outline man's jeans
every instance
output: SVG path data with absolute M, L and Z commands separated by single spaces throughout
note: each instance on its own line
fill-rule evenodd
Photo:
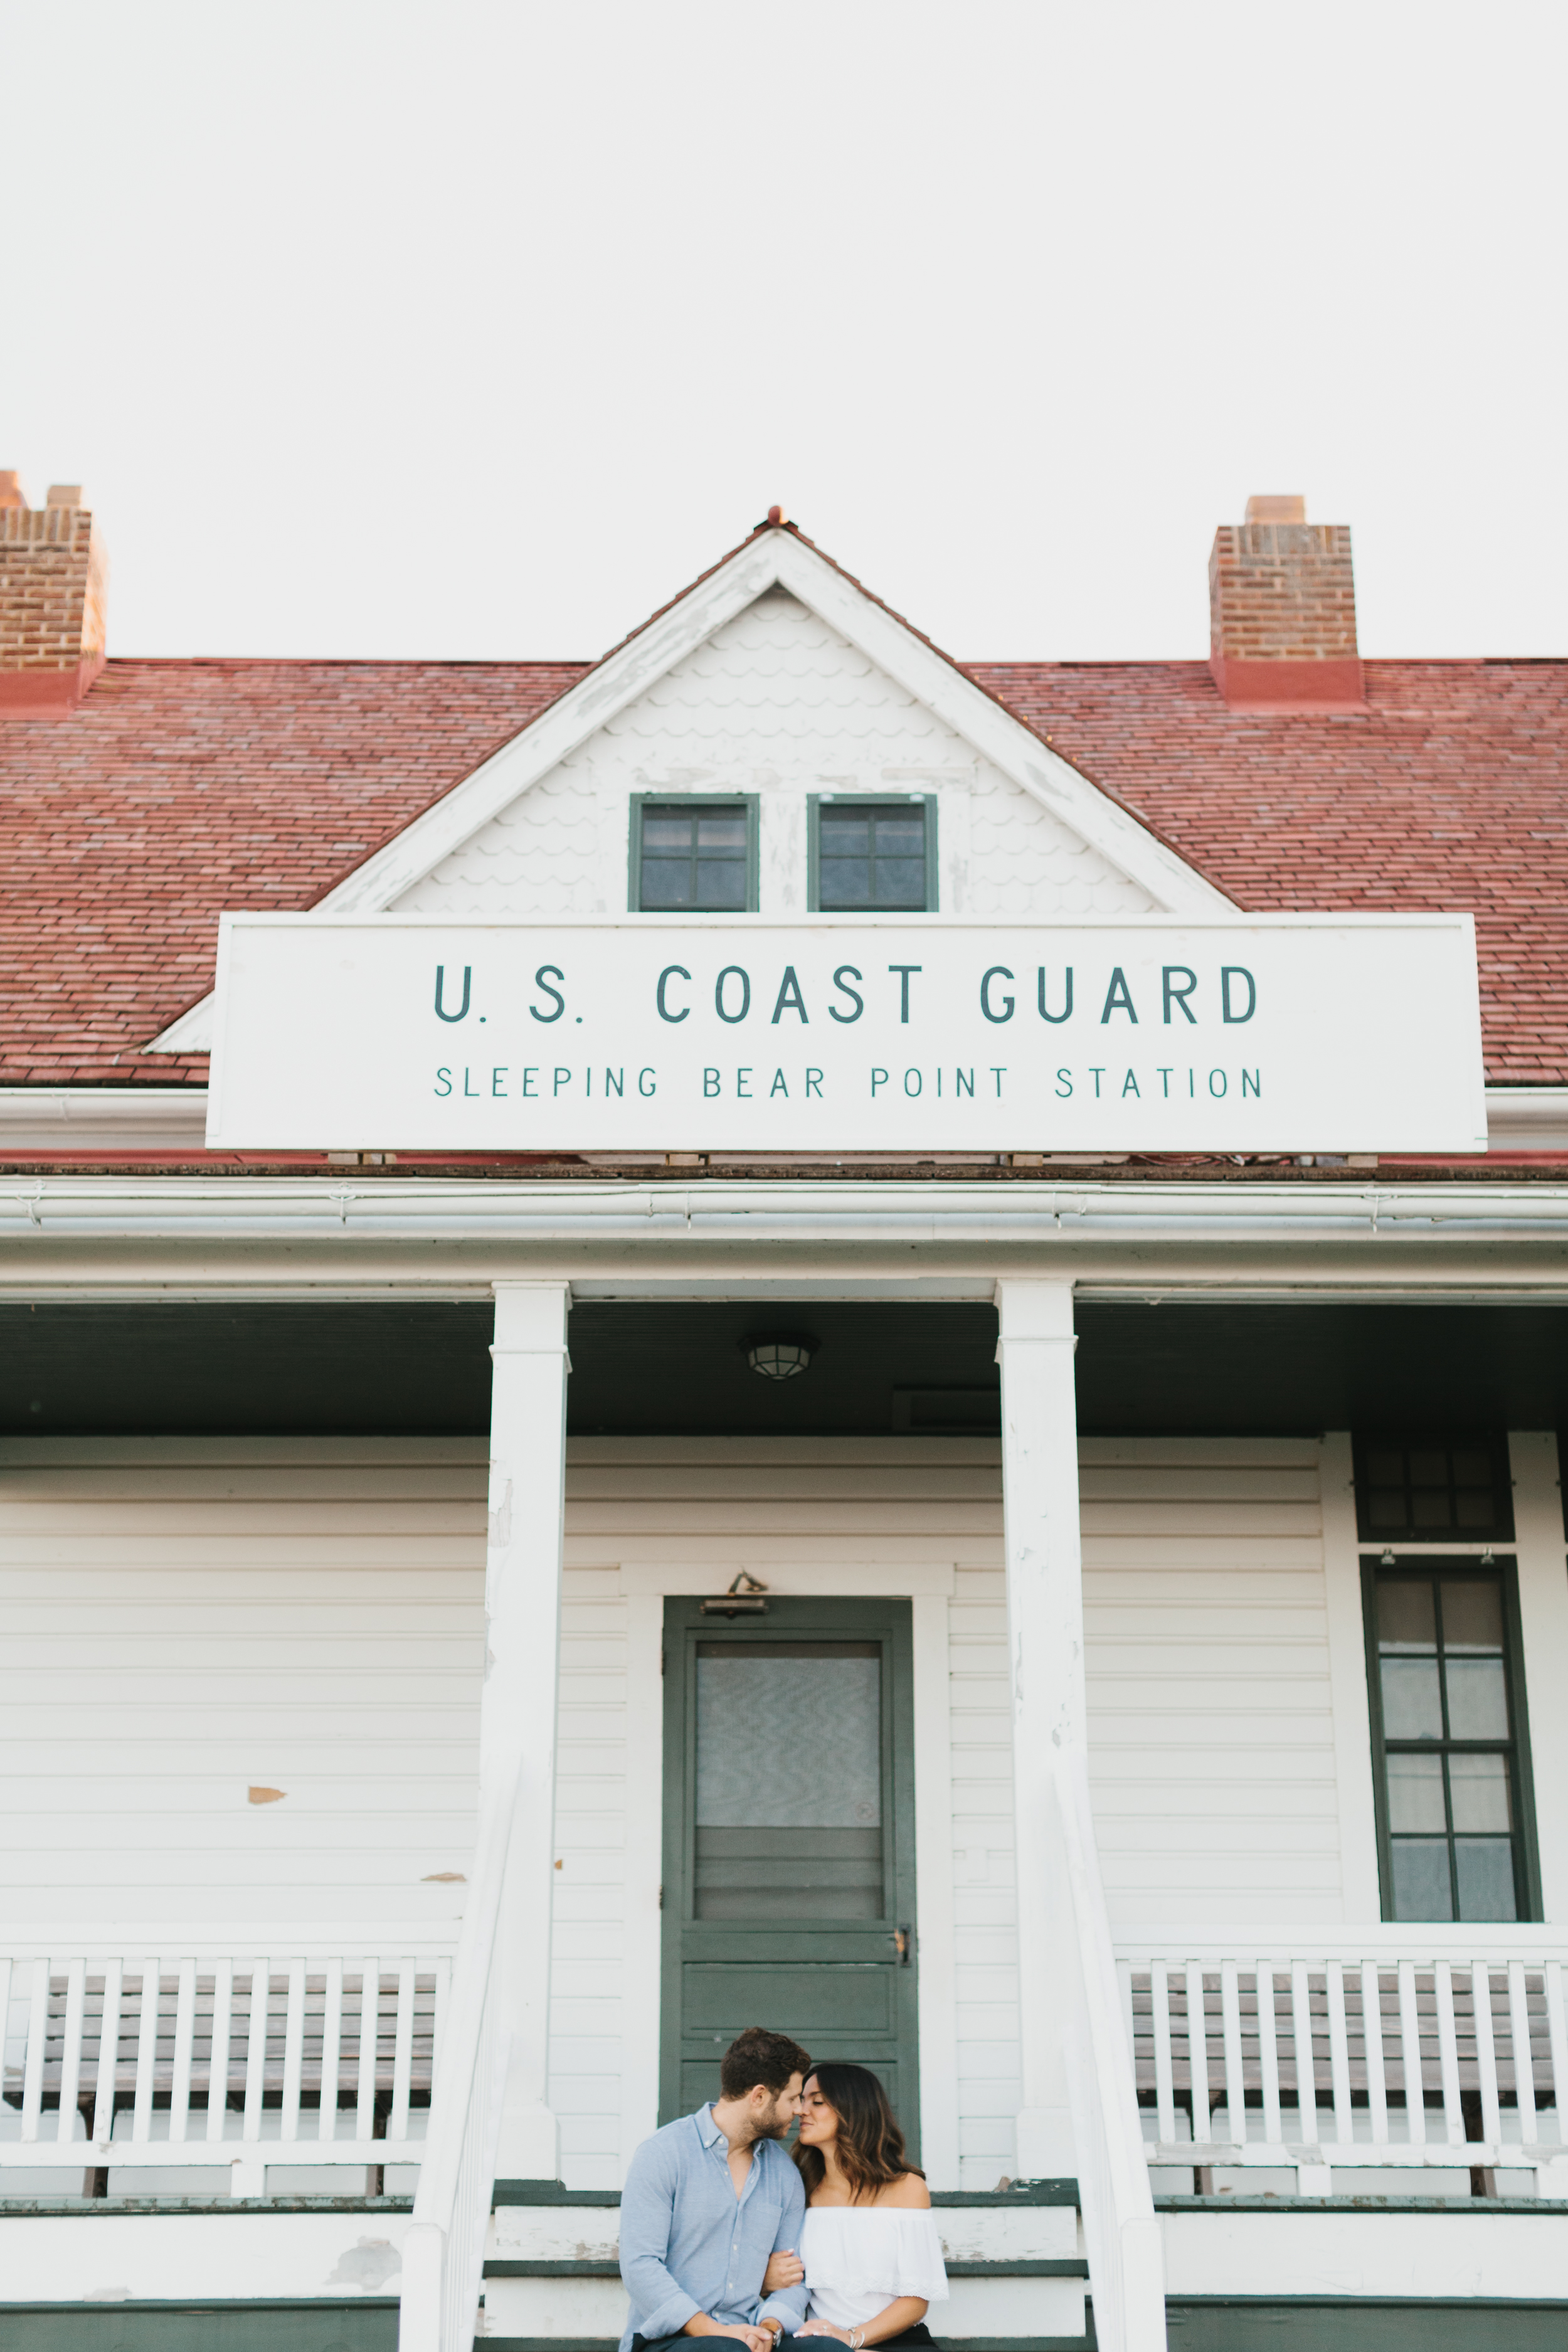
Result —
M 668 2337 L 649 2339 L 638 2335 L 632 2339 L 632 2352 L 689 2352 L 696 2340 L 682 2333 Z M 833 2339 L 807 2338 L 790 2334 L 782 2334 L 774 2338 L 773 2352 L 825 2352 Z M 725 2342 L 736 2345 L 737 2352 L 741 2352 L 740 2338 L 710 2338 L 714 2352 L 721 2352 Z
M 633 2336 L 632 2352 L 689 2352 L 696 2340 L 682 2334 L 653 2340 L 638 2336 Z M 774 2352 L 827 2352 L 835 2339 L 784 2334 L 775 2338 Z M 871 2352 L 895 2352 L 895 2347 L 935 2346 L 927 2326 L 922 2321 L 901 2336 L 869 2348 Z M 711 2339 L 714 2352 L 720 2352 L 723 2339 Z M 739 2352 L 739 2339 L 730 2338 L 736 2346 Z

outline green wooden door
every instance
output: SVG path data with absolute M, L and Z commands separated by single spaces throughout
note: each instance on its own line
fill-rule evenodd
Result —
M 739 2031 L 756 2023 L 790 2033 L 816 2056 L 863 2062 L 884 2080 L 913 2152 L 919 2141 L 910 1614 L 908 1601 L 770 1600 L 765 1617 L 725 1620 L 688 1599 L 666 1601 L 662 2122 L 718 2095 L 718 2056 Z

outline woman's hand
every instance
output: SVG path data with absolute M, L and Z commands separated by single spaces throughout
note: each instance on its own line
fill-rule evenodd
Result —
M 794 2287 L 805 2279 L 804 2263 L 796 2252 L 785 2249 L 775 2251 L 769 2259 L 763 2283 L 763 2293 L 765 2297 Z
M 849 2342 L 849 2332 L 835 2327 L 826 2321 L 818 2319 L 809 2321 L 795 2332 L 798 2336 L 831 2337 L 847 2346 Z

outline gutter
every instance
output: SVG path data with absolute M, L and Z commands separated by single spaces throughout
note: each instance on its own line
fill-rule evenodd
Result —
M 1568 1183 L 1414 1183 L 1261 1181 L 1247 1186 L 1151 1179 L 1134 1184 L 1019 1181 L 1006 1187 L 937 1178 L 842 1181 L 700 1178 L 689 1183 L 425 1179 L 353 1185 L 331 1177 L 162 1177 L 139 1173 L 0 1180 L 0 1240 L 22 1249 L 43 1235 L 58 1240 L 394 1244 L 513 1243 L 571 1248 L 677 1243 L 752 1249 L 758 1245 L 935 1248 L 973 1244 L 1058 1243 L 1065 1239 L 1336 1243 L 1532 1238 L 1568 1242 Z

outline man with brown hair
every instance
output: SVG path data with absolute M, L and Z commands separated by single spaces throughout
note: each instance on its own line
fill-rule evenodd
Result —
M 802 2086 L 812 2063 L 807 2053 L 786 2035 L 756 2026 L 745 2030 L 723 2054 L 719 2100 L 660 2129 L 637 2149 L 630 2167 L 621 2203 L 620 2268 L 632 2306 L 619 2352 L 647 2352 L 693 2336 L 738 2337 L 750 2352 L 776 2352 L 782 2337 L 803 2325 L 806 2291 L 803 2282 L 763 2299 L 763 2274 L 773 2252 L 798 2247 L 805 2206 L 800 2173 L 781 2143 L 800 2114 Z

